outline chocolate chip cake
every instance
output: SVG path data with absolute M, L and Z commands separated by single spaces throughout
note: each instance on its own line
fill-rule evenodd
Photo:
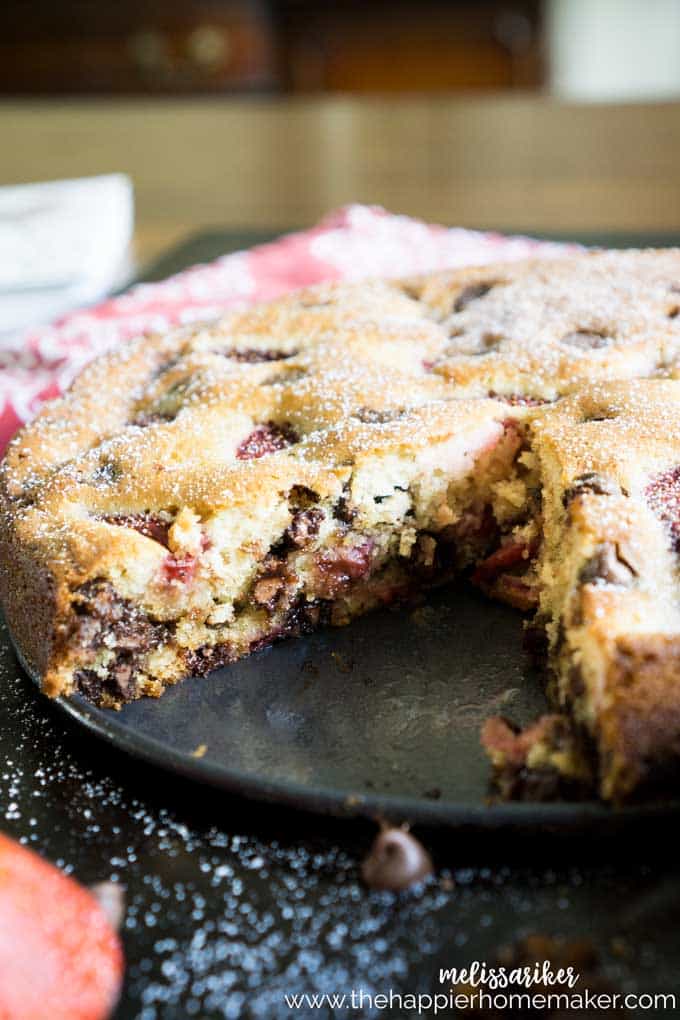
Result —
M 465 573 L 483 590 L 529 614 L 548 645 L 553 700 L 573 724 L 574 739 L 523 741 L 521 755 L 509 753 L 513 734 L 486 738 L 498 774 L 511 782 L 532 767 L 579 778 L 592 767 L 602 797 L 621 800 L 665 772 L 680 747 L 680 611 L 676 555 L 680 546 L 680 381 L 674 381 L 680 356 L 680 251 L 595 253 L 464 270 L 408 281 L 325 285 L 163 336 L 141 338 L 87 366 L 64 397 L 46 406 L 10 445 L 1 472 L 0 590 L 7 619 L 24 657 L 51 696 L 79 692 L 100 705 L 114 708 L 141 695 L 160 695 L 167 685 L 235 660 L 283 637 L 334 624 Z

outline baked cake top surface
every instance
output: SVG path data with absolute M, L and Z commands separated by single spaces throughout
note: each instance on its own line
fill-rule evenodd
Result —
M 646 474 L 671 463 L 678 443 L 677 386 L 671 381 L 607 386 L 608 380 L 673 374 L 680 347 L 680 251 L 597 252 L 551 260 L 532 260 L 451 272 L 411 281 L 327 284 L 224 317 L 217 323 L 182 328 L 167 336 L 144 337 L 86 367 L 63 398 L 45 407 L 11 444 L 1 471 L 5 510 L 25 540 L 66 569 L 82 569 L 112 544 L 136 541 L 103 518 L 192 507 L 200 514 L 225 505 L 262 506 L 286 485 L 306 485 L 322 495 L 340 492 L 352 466 L 369 455 L 414 454 L 441 439 L 507 416 L 542 416 L 544 402 L 579 391 L 547 415 L 545 427 L 559 446 L 565 479 L 620 456 L 622 445 L 630 446 Z M 618 406 L 605 428 L 592 408 Z

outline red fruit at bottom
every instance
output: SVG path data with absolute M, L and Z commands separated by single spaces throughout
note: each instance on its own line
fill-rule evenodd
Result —
M 95 897 L 83 887 L 32 852 L 0 833 L 0 1019 L 10 1020 L 102 1020 L 109 1016 L 119 996 L 124 965 L 121 944 Z

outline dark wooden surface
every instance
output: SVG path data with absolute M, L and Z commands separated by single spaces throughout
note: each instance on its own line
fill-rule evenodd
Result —
M 680 992 L 677 965 L 680 948 L 680 871 L 677 861 L 678 821 L 601 834 L 597 841 L 579 831 L 538 832 L 531 828 L 490 838 L 454 830 L 417 830 L 434 854 L 439 873 L 422 890 L 411 894 L 368 893 L 359 880 L 358 866 L 376 828 L 368 822 L 332 819 L 260 805 L 198 787 L 128 759 L 89 736 L 42 698 L 18 667 L 4 635 L 0 635 L 0 802 L 3 828 L 87 882 L 112 879 L 126 885 L 128 906 L 123 932 L 128 963 L 126 987 L 116 1020 L 139 1020 L 332 1018 L 330 1009 L 292 1013 L 283 996 L 300 992 L 346 993 L 359 986 L 376 992 L 437 992 L 439 966 L 460 966 L 475 959 L 493 962 L 500 948 L 534 932 L 592 942 L 599 978 L 618 991 Z M 186 260 L 205 259 L 262 238 L 249 234 L 214 234 L 196 239 L 149 270 L 147 280 L 177 270 Z M 383 1012 L 378 1015 L 410 1020 L 411 1012 Z

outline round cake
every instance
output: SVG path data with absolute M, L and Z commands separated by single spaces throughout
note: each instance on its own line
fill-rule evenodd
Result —
M 500 788 L 514 796 L 533 789 L 529 775 L 575 784 L 594 782 L 602 796 L 619 801 L 664 778 L 680 749 L 680 614 L 677 555 L 680 539 L 680 255 L 676 251 L 602 251 L 457 271 L 414 280 L 325 285 L 162 336 L 144 336 L 86 366 L 64 397 L 47 405 L 11 443 L 0 471 L 0 594 L 9 626 L 26 661 L 51 696 L 77 693 L 112 708 L 251 653 L 272 641 L 327 625 L 341 625 L 372 608 L 404 599 L 462 573 L 489 594 L 528 612 L 549 653 L 552 699 L 563 716 L 522 735 L 499 721 L 484 731 Z

